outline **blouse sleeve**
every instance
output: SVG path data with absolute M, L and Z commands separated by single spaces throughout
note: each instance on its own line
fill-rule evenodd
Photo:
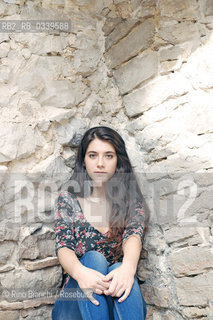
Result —
M 137 201 L 134 208 L 133 212 L 132 212 L 130 217 L 125 228 L 124 232 L 122 236 L 122 242 L 124 242 L 129 236 L 133 235 L 137 235 L 140 237 L 141 241 L 142 244 L 143 242 L 144 232 L 146 219 L 144 210 L 144 206 L 142 202 L 141 201 Z
M 75 250 L 76 238 L 75 240 L 74 231 L 73 216 L 74 214 L 72 205 L 69 194 L 64 192 L 60 194 L 56 202 L 55 209 L 55 225 L 56 247 L 56 253 L 57 255 L 59 249 L 63 247 L 66 247 Z

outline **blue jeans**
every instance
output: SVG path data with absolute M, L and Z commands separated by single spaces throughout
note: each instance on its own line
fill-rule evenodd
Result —
M 98 306 L 94 305 L 88 298 L 76 300 L 62 300 L 59 298 L 55 303 L 52 313 L 52 319 L 55 320 L 130 320 L 144 320 L 146 317 L 146 304 L 141 293 L 137 278 L 135 276 L 131 292 L 127 298 L 121 303 L 118 302 L 119 297 L 107 296 L 103 294 L 100 295 L 96 294 L 95 297 L 99 302 Z M 105 275 L 114 269 L 120 266 L 120 262 L 114 264 L 109 267 L 106 258 L 100 253 L 96 251 L 88 251 L 80 260 L 82 264 L 87 267 L 98 271 Z M 64 293 L 70 289 L 76 289 L 80 290 L 77 281 L 72 278 L 71 277 L 64 289 Z

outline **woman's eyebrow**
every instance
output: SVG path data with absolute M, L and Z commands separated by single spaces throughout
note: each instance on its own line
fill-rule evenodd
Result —
M 103 152 L 107 154 L 112 153 L 110 154 L 115 154 L 115 152 L 113 151 L 105 151 L 107 152 Z M 90 151 L 87 152 L 89 153 L 97 153 L 99 152 L 95 151 L 90 150 Z

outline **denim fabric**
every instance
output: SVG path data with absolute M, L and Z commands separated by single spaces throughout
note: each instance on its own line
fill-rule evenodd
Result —
M 130 320 L 144 320 L 146 317 L 146 304 L 141 293 L 137 278 L 135 277 L 131 292 L 124 302 L 119 303 L 117 297 L 106 296 L 105 294 L 100 295 L 96 294 L 95 297 L 99 302 L 98 306 L 94 305 L 87 297 L 85 300 L 81 299 L 77 300 L 70 299 L 64 300 L 58 299 L 55 303 L 52 314 L 52 320 Z M 120 266 L 120 262 L 114 264 L 109 267 L 106 258 L 100 253 L 96 251 L 88 251 L 80 260 L 83 265 L 98 271 L 105 275 L 114 269 Z M 80 290 L 77 281 L 71 278 L 63 290 L 65 294 L 70 288 Z

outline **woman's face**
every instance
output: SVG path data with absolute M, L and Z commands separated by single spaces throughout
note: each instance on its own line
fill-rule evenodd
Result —
M 117 155 L 114 146 L 108 141 L 96 138 L 90 142 L 86 151 L 84 162 L 87 172 L 90 177 L 98 187 L 107 181 L 114 175 L 117 165 Z

